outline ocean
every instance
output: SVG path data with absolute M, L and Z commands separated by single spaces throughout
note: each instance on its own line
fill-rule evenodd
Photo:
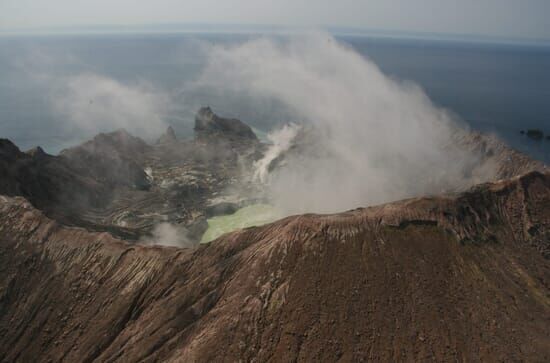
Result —
M 146 83 L 174 95 L 200 73 L 205 60 L 201 51 L 204 44 L 222 44 L 243 42 L 255 35 L 178 34 L 89 35 L 0 36 L 0 137 L 11 139 L 24 150 L 39 145 L 52 154 L 90 137 L 98 130 L 84 130 L 69 125 L 52 106 L 52 89 L 55 79 L 73 74 L 90 73 L 99 74 L 122 83 Z M 550 136 L 550 46 L 537 45 L 473 43 L 454 41 L 338 36 L 338 40 L 348 45 L 377 64 L 384 73 L 395 79 L 412 81 L 420 85 L 435 104 L 445 108 L 465 121 L 474 129 L 497 134 L 514 147 L 546 162 L 550 162 L 550 140 L 534 141 L 521 134 L 519 130 L 540 129 Z M 190 134 L 197 105 L 211 103 L 207 95 L 195 95 L 196 99 L 186 99 L 163 116 L 183 136 Z M 240 117 L 262 131 L 269 130 L 271 121 L 254 117 L 255 113 L 240 104 L 241 109 L 229 106 L 231 99 L 213 100 L 215 111 L 223 115 L 225 110 L 233 116 Z

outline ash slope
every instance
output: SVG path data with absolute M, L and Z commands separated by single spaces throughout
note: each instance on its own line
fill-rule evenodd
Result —
M 110 235 L 62 225 L 45 216 L 22 198 L 3 197 L 0 210 L 0 361 L 7 361 L 239 361 L 424 361 L 432 358 L 438 361 L 550 361 L 550 264 L 550 175 L 535 172 L 509 180 L 479 186 L 459 195 L 419 198 L 333 215 L 307 215 L 290 217 L 266 226 L 235 232 L 197 249 L 185 249 L 133 246 Z

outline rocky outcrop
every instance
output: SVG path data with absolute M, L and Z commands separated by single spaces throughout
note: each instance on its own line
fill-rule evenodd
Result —
M 544 137 L 544 133 L 542 130 L 536 129 L 528 129 L 526 133 L 527 137 L 528 137 L 533 140 L 538 141 L 542 140 Z
M 111 133 L 102 133 L 98 135 L 91 140 L 80 145 L 61 151 L 60 156 L 66 159 L 83 173 L 91 173 L 95 179 L 101 180 L 112 187 L 119 185 L 141 189 L 147 189 L 149 186 L 148 178 L 143 169 L 139 164 L 143 161 L 143 155 L 151 149 L 149 145 L 139 138 L 133 136 L 124 130 L 118 130 Z
M 15 145 L 8 140 L 0 140 L 0 194 L 10 196 L 20 195 L 26 198 L 39 208 L 49 210 L 55 205 L 62 205 L 70 212 L 75 210 L 70 207 L 84 203 L 88 205 L 100 204 L 104 197 L 109 194 L 109 189 L 104 187 L 91 176 L 88 169 L 84 168 L 80 170 L 63 158 L 47 155 L 39 147 L 26 153 L 20 151 Z
M 209 107 L 204 107 L 199 110 L 195 119 L 195 126 L 194 128 L 197 138 L 207 140 L 211 138 L 220 137 L 231 139 L 238 139 L 250 141 L 257 141 L 256 135 L 248 125 L 237 119 L 229 119 L 220 117 L 213 112 Z
M 26 153 L 35 158 L 43 158 L 50 157 L 52 156 L 48 154 L 39 146 L 37 146 L 27 151 L 26 152 Z
M 168 144 L 168 145 L 176 143 L 178 141 L 174 130 L 171 126 L 169 126 L 164 134 L 160 136 L 156 143 L 159 144 Z
M 0 139 L 0 175 L 4 176 L 0 180 L 0 193 L 8 195 L 15 195 L 19 189 L 17 181 L 14 175 L 16 171 L 13 165 L 25 157 L 18 147 L 9 140 L 5 139 Z
M 238 231 L 224 236 L 210 244 L 193 249 L 161 248 L 127 244 L 106 233 L 90 232 L 80 228 L 67 228 L 41 214 L 22 198 L 0 198 L 0 361 L 86 361 L 194 361 L 305 361 L 548 361 L 550 357 L 550 267 L 548 260 L 550 221 L 550 174 L 531 173 L 515 179 L 478 186 L 460 195 L 413 199 L 334 215 L 307 215 L 290 217 L 266 226 Z

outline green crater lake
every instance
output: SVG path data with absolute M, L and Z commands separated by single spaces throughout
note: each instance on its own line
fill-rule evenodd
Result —
M 282 217 L 281 213 L 276 210 L 273 206 L 266 204 L 256 204 L 238 209 L 234 214 L 213 217 L 207 220 L 208 224 L 208 228 L 202 237 L 201 243 L 206 243 L 211 241 L 226 233 L 239 229 L 256 226 L 260 226 L 274 221 Z

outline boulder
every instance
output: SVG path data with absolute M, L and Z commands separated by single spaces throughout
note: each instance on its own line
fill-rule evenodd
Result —
M 544 138 L 544 134 L 542 130 L 536 129 L 528 129 L 526 133 L 527 137 L 528 137 L 533 140 L 538 141 L 542 140 Z

